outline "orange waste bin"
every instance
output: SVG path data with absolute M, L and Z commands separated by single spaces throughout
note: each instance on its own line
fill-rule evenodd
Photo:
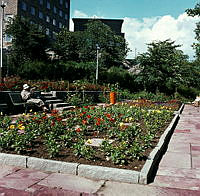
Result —
M 115 104 L 116 102 L 116 92 L 110 92 L 110 102 L 111 104 Z

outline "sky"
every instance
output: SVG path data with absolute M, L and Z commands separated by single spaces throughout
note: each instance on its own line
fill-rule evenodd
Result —
M 170 39 L 176 43 L 181 45 L 180 49 L 186 54 L 189 55 L 191 61 L 194 57 L 194 51 L 191 45 L 196 42 L 194 30 L 198 21 L 200 21 L 200 17 L 191 17 L 186 14 L 185 10 L 189 8 L 194 8 L 197 3 L 200 3 L 200 0 L 71 0 L 71 18 L 93 18 L 118 19 L 123 19 L 122 32 L 125 33 L 125 38 L 128 44 L 128 46 L 131 50 L 128 54 L 127 58 L 134 58 L 138 55 L 147 51 L 148 44 L 154 41 L 163 41 L 167 39 Z M 70 25 L 70 30 L 73 31 L 73 23 L 71 20 Z

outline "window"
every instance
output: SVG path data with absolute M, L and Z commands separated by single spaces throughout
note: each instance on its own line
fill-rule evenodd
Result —
M 62 5 L 63 4 L 63 0 L 60 0 L 60 4 Z
M 40 25 L 38 26 L 40 31 L 44 30 L 43 29 L 42 25 Z
M 43 0 L 39 0 L 39 4 L 42 5 L 43 5 Z
M 62 16 L 62 10 L 59 10 L 59 14 L 61 18 Z
M 27 10 L 27 6 L 25 2 L 22 2 L 21 5 L 22 10 L 26 11 Z
M 56 25 L 56 21 L 57 20 L 53 19 L 53 25 L 57 26 Z
M 31 14 L 34 15 L 35 15 L 35 8 L 31 6 Z
M 57 33 L 53 31 L 53 35 L 52 38 L 55 39 L 56 39 Z
M 47 8 L 50 9 L 50 3 L 51 2 L 47 1 Z
M 46 35 L 49 35 L 50 33 L 50 31 L 47 27 L 46 31 Z
M 5 15 L 5 20 L 6 22 L 11 21 L 14 17 L 14 15 L 8 14 Z
M 53 10 L 56 15 L 57 12 L 57 8 L 54 6 Z
M 31 20 L 30 23 L 31 24 L 35 24 L 35 22 Z
M 6 34 L 5 37 L 5 42 L 12 42 L 12 37 L 10 35 Z
M 40 10 L 39 12 L 39 18 L 42 19 L 43 19 L 43 14 Z
M 65 7 L 68 8 L 68 2 L 65 2 Z
M 62 28 L 63 26 L 61 22 L 59 22 L 59 28 Z
M 48 16 L 46 16 L 46 22 L 50 22 L 50 17 Z
M 64 17 L 67 21 L 68 18 L 68 15 L 66 13 Z

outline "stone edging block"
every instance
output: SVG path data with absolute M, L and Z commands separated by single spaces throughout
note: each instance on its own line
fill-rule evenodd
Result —
M 100 166 L 96 166 L 86 165 L 80 164 L 78 167 L 78 176 L 95 179 L 98 180 L 110 180 L 122 182 L 129 183 L 138 183 L 139 177 L 139 173 L 141 172 L 130 170 L 123 169 L 104 167 Z
M 78 163 L 74 163 L 58 161 L 51 160 L 38 158 L 33 157 L 29 157 L 27 160 L 27 168 L 30 168 L 45 171 L 56 172 L 61 173 L 65 173 L 69 174 L 76 175 L 77 171 Z
M 13 154 L 0 153 L 0 164 L 6 165 L 17 166 L 26 168 L 26 164 L 28 157 L 29 156 L 25 156 Z

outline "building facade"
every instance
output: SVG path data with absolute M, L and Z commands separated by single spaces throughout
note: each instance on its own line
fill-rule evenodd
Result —
M 110 27 L 112 31 L 116 33 L 116 34 L 121 36 L 124 37 L 124 33 L 121 32 L 123 21 L 122 19 L 109 19 L 93 18 L 73 18 L 72 21 L 73 19 L 74 27 L 74 32 L 79 31 L 84 31 L 86 28 L 86 24 L 91 20 L 98 20 Z
M 36 24 L 46 29 L 46 33 L 50 38 L 54 39 L 55 35 L 55 33 L 59 32 L 62 27 L 67 27 L 65 28 L 69 29 L 70 13 L 70 0 L 5 0 L 3 1 L 7 4 L 4 10 L 5 23 L 9 18 L 12 18 L 17 15 L 25 18 L 29 19 L 31 23 Z M 5 38 L 5 42 L 9 42 L 11 38 L 10 38 L 6 36 Z

